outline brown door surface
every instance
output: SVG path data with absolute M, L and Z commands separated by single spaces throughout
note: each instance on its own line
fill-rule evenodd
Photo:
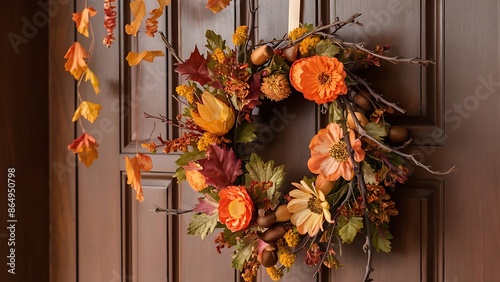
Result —
M 417 66 L 383 64 L 382 68 L 365 71 L 376 90 L 408 110 L 406 115 L 393 118 L 391 122 L 407 126 L 412 132 L 413 144 L 405 150 L 434 169 L 444 171 L 455 165 L 455 171 L 448 175 L 433 175 L 415 166 L 411 180 L 394 192 L 400 214 L 391 222 L 393 235 L 392 254 L 375 254 L 373 264 L 375 271 L 371 277 L 376 281 L 500 281 L 500 260 L 496 252 L 500 249 L 499 180 L 496 163 L 499 156 L 496 143 L 500 136 L 497 123 L 500 119 L 500 57 L 500 1 L 356 0 L 315 1 L 302 1 L 302 21 L 316 24 L 339 18 L 344 19 L 359 11 L 364 27 L 347 27 L 341 32 L 348 41 L 363 42 L 369 47 L 388 44 L 392 53 L 407 57 L 416 56 L 433 59 L 435 64 L 425 69 Z M 180 107 L 164 94 L 173 92 L 178 79 L 173 73 L 171 57 L 130 69 L 123 59 L 125 51 L 162 47 L 161 41 L 118 35 L 116 44 L 109 49 L 97 47 L 94 53 L 94 70 L 101 79 L 102 94 L 95 100 L 104 106 L 99 120 L 89 128 L 99 142 L 100 157 L 90 168 L 75 166 L 74 157 L 63 149 L 76 137 L 70 120 L 74 103 L 74 82 L 63 70 L 62 54 L 74 40 L 71 20 L 72 4 L 60 4 L 58 12 L 51 19 L 50 38 L 51 124 L 52 128 L 51 157 L 51 243 L 51 274 L 54 281 L 238 281 L 238 276 L 230 267 L 230 253 L 216 254 L 211 236 L 203 241 L 186 234 L 188 216 L 172 217 L 150 212 L 155 206 L 188 209 L 196 202 L 195 195 L 185 184 L 177 185 L 173 179 L 175 155 L 154 155 L 154 171 L 144 176 L 145 202 L 137 205 L 124 177 L 124 156 L 132 156 L 136 151 L 136 139 L 144 140 L 161 132 L 163 136 L 175 136 L 176 131 L 140 118 L 141 112 L 164 113 L 173 118 Z M 271 117 L 281 117 L 261 155 L 287 165 L 287 182 L 296 181 L 306 174 L 307 147 L 312 136 L 321 125 L 317 108 L 293 98 L 266 113 Z M 215 15 L 205 9 L 199 0 L 173 1 L 168 9 L 164 30 L 183 58 L 187 58 L 196 44 L 203 49 L 205 29 L 211 29 L 229 39 L 237 25 L 246 21 L 247 1 L 233 1 L 228 9 Z M 285 276 L 285 281 L 361 281 L 364 273 L 365 257 L 361 249 L 362 240 L 356 240 L 353 245 L 345 246 L 340 261 L 346 266 L 341 270 L 324 271 L 320 278 L 311 278 L 312 270 L 298 263 L 292 273 Z M 260 0 L 257 21 L 259 38 L 281 37 L 287 30 L 287 0 Z M 100 28 L 95 28 L 97 39 L 105 34 Z M 263 273 L 258 281 L 270 281 Z M 147 5 L 155 5 L 156 1 L 146 1 Z M 78 9 L 84 1 L 76 1 Z M 124 20 L 118 28 L 123 31 Z

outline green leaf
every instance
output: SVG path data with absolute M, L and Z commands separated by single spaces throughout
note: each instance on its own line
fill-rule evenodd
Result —
M 227 228 L 226 227 L 223 231 L 223 234 L 224 242 L 229 244 L 228 248 L 229 248 L 236 245 L 238 241 L 238 239 L 243 237 L 243 232 L 241 231 L 233 232 Z
M 377 183 L 374 170 L 367 161 L 363 161 L 363 166 L 362 164 L 363 170 L 363 175 L 365 183 L 369 184 L 373 184 L 376 185 Z
M 257 247 L 257 240 L 254 238 L 249 238 L 245 237 L 237 241 L 235 252 L 232 257 L 232 267 L 242 272 L 245 262 L 249 261 L 252 257 L 253 250 Z
M 363 218 L 361 217 L 352 217 L 348 218 L 344 216 L 341 216 L 338 221 L 337 226 L 338 233 L 341 238 L 343 242 L 348 244 L 352 243 L 356 235 L 363 226 Z
M 256 129 L 256 126 L 252 123 L 245 122 L 245 123 L 240 124 L 236 129 L 235 136 L 236 134 L 236 143 L 248 143 L 254 141 L 257 137 L 254 133 Z
M 391 244 L 390 239 L 394 238 L 388 229 L 390 227 L 386 224 L 381 224 L 378 229 L 375 225 L 372 229 L 372 242 L 373 246 L 377 252 L 378 252 L 382 251 L 387 253 L 391 252 Z
M 344 123 L 346 119 L 344 116 L 343 112 L 339 106 L 337 100 L 335 100 L 330 104 L 329 109 L 329 122 L 341 123 L 341 121 L 344 121 Z
M 207 158 L 206 157 L 206 152 L 204 151 L 200 151 L 196 148 L 194 146 L 191 152 L 185 152 L 181 155 L 180 156 L 178 160 L 176 160 L 176 164 L 179 166 L 183 166 L 188 164 L 189 162 Z
M 253 154 L 250 156 L 250 160 L 245 166 L 246 170 L 249 172 L 245 174 L 245 182 L 248 187 L 252 180 L 259 182 L 265 182 L 272 181 L 273 187 L 267 190 L 267 196 L 271 200 L 273 204 L 277 204 L 277 196 L 279 195 L 277 191 L 281 186 L 283 182 L 285 173 L 284 170 L 284 165 L 276 167 L 273 159 L 265 163 L 263 161 L 257 154 Z
M 305 176 L 304 176 L 302 180 L 303 181 L 310 187 L 312 187 L 312 184 L 315 183 L 316 177 L 309 178 Z
M 332 41 L 324 39 L 324 40 L 319 41 L 317 45 L 316 46 L 316 51 L 317 55 L 323 56 L 334 57 L 341 51 L 340 47 L 332 42 Z
M 370 122 L 364 128 L 367 133 L 367 134 L 380 141 L 384 140 L 383 139 L 383 137 L 387 136 L 387 132 L 384 126 Z
M 177 183 L 181 183 L 182 181 L 186 180 L 186 173 L 185 169 L 181 166 L 179 166 L 178 168 L 177 166 L 176 173 L 172 176 L 177 179 Z
M 211 30 L 207 30 L 205 36 L 207 40 L 207 45 L 205 45 L 209 50 L 213 51 L 219 48 L 222 50 L 224 50 L 225 46 L 225 42 L 220 35 Z
M 200 236 L 202 240 L 210 233 L 212 233 L 215 228 L 217 224 L 218 217 L 218 213 L 214 212 L 213 214 L 200 213 L 196 214 L 192 217 L 188 227 L 188 234 L 198 236 Z

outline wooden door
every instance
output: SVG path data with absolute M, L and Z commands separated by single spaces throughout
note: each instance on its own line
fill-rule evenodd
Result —
M 348 0 L 303 1 L 302 21 L 317 24 L 361 12 L 364 27 L 346 27 L 342 34 L 349 40 L 365 42 L 369 46 L 390 44 L 392 54 L 433 58 L 436 64 L 427 68 L 385 64 L 379 69 L 366 70 L 376 89 L 409 111 L 391 122 L 410 127 L 414 140 L 407 152 L 418 154 L 417 158 L 439 171 L 458 166 L 452 174 L 435 176 L 415 166 L 411 180 L 395 192 L 400 213 L 391 223 L 393 236 L 392 254 L 375 254 L 373 280 L 379 281 L 495 281 L 500 277 L 499 260 L 495 252 L 500 248 L 500 223 L 498 214 L 499 178 L 495 165 L 498 154 L 493 145 L 500 136 L 496 123 L 499 119 L 500 64 L 499 1 L 472 1 Z M 125 180 L 123 157 L 137 152 L 136 139 L 147 139 L 150 135 L 175 136 L 178 132 L 140 117 L 142 111 L 174 117 L 180 108 L 164 93 L 172 93 L 178 80 L 172 70 L 173 59 L 169 57 L 141 67 L 129 68 L 123 58 L 128 50 L 141 50 L 147 46 L 162 48 L 161 41 L 123 36 L 122 31 L 127 18 L 119 24 L 117 42 L 111 49 L 96 48 L 94 69 L 101 79 L 102 94 L 96 100 L 103 105 L 103 114 L 91 128 L 98 137 L 100 156 L 90 169 L 77 165 L 71 153 L 63 151 L 76 134 L 70 122 L 74 100 L 74 83 L 62 69 L 62 55 L 74 39 L 70 14 L 74 6 L 54 1 L 60 8 L 51 20 L 50 37 L 51 114 L 59 119 L 52 122 L 51 163 L 51 233 L 51 274 L 54 281 L 239 281 L 238 274 L 230 268 L 230 253 L 216 254 L 211 236 L 204 240 L 186 235 L 188 216 L 174 217 L 150 212 L 155 206 L 188 209 L 195 203 L 195 194 L 183 184 L 177 185 L 173 179 L 175 155 L 154 155 L 154 171 L 144 176 L 145 202 L 137 204 Z M 203 49 L 205 30 L 210 28 L 228 39 L 239 24 L 246 21 L 247 1 L 232 1 L 230 7 L 216 15 L 205 9 L 199 0 L 181 0 L 170 4 L 164 28 L 182 58 L 186 58 L 196 44 Z M 268 111 L 270 116 L 285 113 L 288 118 L 277 124 L 261 155 L 287 164 L 288 181 L 296 181 L 307 173 L 307 155 L 289 153 L 303 150 L 320 125 L 318 109 L 293 99 Z M 361 281 L 364 271 L 365 257 L 361 249 L 362 240 L 356 240 L 353 245 L 345 246 L 341 259 L 344 269 L 323 272 L 321 277 L 311 278 L 311 269 L 298 263 L 293 272 L 285 276 L 285 281 Z M 286 33 L 286 0 L 260 0 L 257 37 L 268 39 Z M 104 34 L 100 28 L 94 28 L 98 38 Z M 100 1 L 89 1 L 89 6 L 100 6 Z M 263 273 L 258 281 L 270 281 Z M 84 1 L 76 1 L 76 7 L 80 9 Z M 297 135 L 296 128 L 306 129 Z

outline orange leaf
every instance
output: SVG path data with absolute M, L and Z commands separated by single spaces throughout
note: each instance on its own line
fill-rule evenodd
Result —
M 158 28 L 158 23 L 157 19 L 163 14 L 163 11 L 166 6 L 170 4 L 171 0 L 158 0 L 159 7 L 158 8 L 153 10 L 148 14 L 152 15 L 146 21 L 146 34 L 151 37 L 154 37 L 154 34 L 157 32 Z
M 125 157 L 126 166 L 127 182 L 128 185 L 131 185 L 136 192 L 136 199 L 140 202 L 144 201 L 144 197 L 142 192 L 141 177 L 141 171 L 148 171 L 152 169 L 152 161 L 150 157 L 143 154 L 137 153 L 136 156 L 131 159 Z
M 207 5 L 206 3 L 206 8 L 211 10 L 212 12 L 216 13 L 220 11 L 228 6 L 231 0 L 208 0 Z
M 76 80 L 80 79 L 80 78 L 83 73 L 87 68 L 87 65 L 84 59 L 89 57 L 85 49 L 78 42 L 74 42 L 72 46 L 68 50 L 64 57 L 67 60 L 65 64 L 65 70 L 69 72 L 73 75 Z
M 90 84 L 91 83 L 96 94 L 96 95 L 99 94 L 100 90 L 100 84 L 98 79 L 96 75 L 88 68 L 87 67 L 85 74 L 86 72 L 85 81 L 86 81 L 90 80 Z
M 78 154 L 79 160 L 83 163 L 88 167 L 91 165 L 94 160 L 98 158 L 98 153 L 97 149 L 98 145 L 93 137 L 87 133 L 83 133 L 81 136 L 76 139 L 70 144 L 68 146 L 68 150 L 72 150 L 74 153 Z
M 97 104 L 86 101 L 83 101 L 78 107 L 75 112 L 73 117 L 72 120 L 74 122 L 80 118 L 81 115 L 92 123 L 96 120 L 99 114 L 99 112 L 102 108 L 100 104 Z
M 138 64 L 143 60 L 147 61 L 148 62 L 153 62 L 154 58 L 158 56 L 164 56 L 164 52 L 158 50 L 156 51 L 144 51 L 140 53 L 133 52 L 129 52 L 129 53 L 126 58 L 129 64 L 129 66 L 133 66 Z
M 81 12 L 77 13 L 73 13 L 73 21 L 75 21 L 77 30 L 78 32 L 87 37 L 89 37 L 88 29 L 89 25 L 89 18 L 95 16 L 97 13 L 93 7 L 89 7 L 91 8 L 86 8 Z
M 146 13 L 145 6 L 145 4 L 143 0 L 136 0 L 130 3 L 130 8 L 134 17 L 134 21 L 131 23 L 126 25 L 125 28 L 127 34 L 136 36 L 142 20 L 144 17 Z

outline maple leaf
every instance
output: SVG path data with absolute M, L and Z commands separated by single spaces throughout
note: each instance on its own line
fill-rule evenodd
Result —
M 211 153 L 209 158 L 201 160 L 198 160 L 199 164 L 204 168 L 198 172 L 205 176 L 207 184 L 218 188 L 222 188 L 232 184 L 236 179 L 236 178 L 242 174 L 242 170 L 241 169 L 242 163 L 240 159 L 236 159 L 238 158 L 232 149 L 227 150 L 219 148 L 217 145 L 211 144 Z
M 65 64 L 65 70 L 69 72 L 73 75 L 76 80 L 80 79 L 80 78 L 83 73 L 87 68 L 87 65 L 84 59 L 89 57 L 87 53 L 83 46 L 77 42 L 74 42 L 67 52 L 64 57 L 67 61 Z
M 68 146 L 68 150 L 72 150 L 74 153 L 78 154 L 79 160 L 83 163 L 88 167 L 91 165 L 94 160 L 98 158 L 98 153 L 97 149 L 98 145 L 93 137 L 87 133 L 83 133 L 81 136 L 76 139 L 70 144 Z
M 141 202 L 145 199 L 142 192 L 141 177 L 141 171 L 150 171 L 152 168 L 152 161 L 150 157 L 143 154 L 137 153 L 136 156 L 130 159 L 127 155 L 125 158 L 126 166 L 127 184 L 132 186 L 136 193 L 136 200 Z
M 126 25 L 125 28 L 127 34 L 136 36 L 142 20 L 144 17 L 146 13 L 145 6 L 145 4 L 143 0 L 136 0 L 130 3 L 130 9 L 132 13 L 134 16 L 134 21 L 131 23 Z
M 100 84 L 98 79 L 96 75 L 88 68 L 87 68 L 85 72 L 86 76 L 85 77 L 85 81 L 91 80 L 90 81 L 91 85 L 92 85 L 96 95 L 99 94 L 100 90 Z
M 77 31 L 83 35 L 87 37 L 89 37 L 88 26 L 89 28 L 89 18 L 95 16 L 97 13 L 93 7 L 89 7 L 91 8 L 84 8 L 82 12 L 74 13 L 72 18 L 73 20 L 76 24 Z
M 88 101 L 83 101 L 78 107 L 75 112 L 73 117 L 72 120 L 74 122 L 80 118 L 81 115 L 92 123 L 96 120 L 99 114 L 99 112 L 102 108 L 100 104 L 96 104 Z
M 213 214 L 214 212 L 218 212 L 218 203 L 212 198 L 208 196 L 204 197 L 206 198 L 198 198 L 199 203 L 195 205 L 195 207 L 192 211 L 199 212 L 209 214 Z
M 157 50 L 155 51 L 144 51 L 140 53 L 133 52 L 129 52 L 126 58 L 129 64 L 129 66 L 133 66 L 137 65 L 143 60 L 147 61 L 148 62 L 153 62 L 155 57 L 162 56 L 164 56 L 164 54 L 161 50 Z
M 177 63 L 175 71 L 182 75 L 187 75 L 187 78 L 192 81 L 195 81 L 203 85 L 210 83 L 213 80 L 210 78 L 209 71 L 207 65 L 208 61 L 205 57 L 201 55 L 197 47 L 195 45 L 195 50 L 191 54 L 188 60 L 182 63 Z

